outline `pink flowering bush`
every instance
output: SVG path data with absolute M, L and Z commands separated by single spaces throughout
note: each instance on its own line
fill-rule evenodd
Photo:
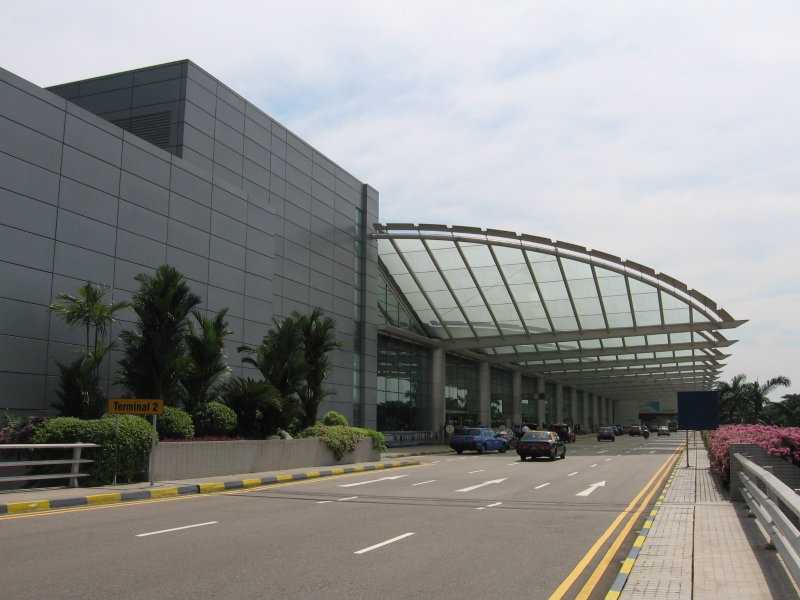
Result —
M 769 455 L 781 458 L 793 464 L 800 466 L 800 427 L 781 427 L 758 425 L 727 425 L 709 433 L 707 437 L 707 444 L 712 468 L 727 486 L 730 479 L 730 444 L 735 443 L 748 443 L 756 445 L 766 450 Z

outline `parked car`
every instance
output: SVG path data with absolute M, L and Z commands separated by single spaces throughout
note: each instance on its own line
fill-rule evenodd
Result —
M 539 457 L 547 457 L 553 462 L 558 455 L 563 459 L 566 455 L 566 445 L 556 432 L 550 431 L 530 431 L 523 435 L 517 446 L 516 451 L 522 461 L 526 461 L 528 457 L 534 458 Z
M 659 426 L 657 432 L 658 436 L 667 435 L 665 436 L 670 436 L 670 432 L 668 427 L 665 425 L 661 425 L 663 426 Z
M 497 435 L 501 437 L 507 441 L 507 447 L 510 449 L 515 448 L 517 444 L 519 438 L 516 432 L 512 429 L 503 429 L 499 431 L 498 430 Z
M 465 450 L 474 450 L 481 454 L 490 450 L 496 450 L 502 453 L 506 452 L 509 446 L 508 440 L 498 434 L 492 429 L 485 427 L 479 427 L 477 428 L 470 428 L 464 433 L 451 436 L 449 442 L 450 447 L 460 454 Z
M 604 440 L 615 441 L 616 436 L 616 432 L 614 426 L 602 426 L 598 428 L 597 435 L 597 442 Z
M 642 428 L 637 425 L 633 425 L 629 427 L 628 432 L 629 436 L 641 436 L 642 434 Z
M 549 430 L 556 433 L 563 442 L 568 443 L 574 443 L 576 440 L 576 436 L 572 428 L 568 424 L 564 423 L 558 423 L 552 424 L 549 428 Z

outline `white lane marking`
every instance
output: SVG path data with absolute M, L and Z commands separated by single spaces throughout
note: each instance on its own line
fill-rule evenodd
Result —
M 484 469 L 479 469 L 481 470 L 471 471 L 467 473 L 469 474 L 473 474 L 483 472 L 486 470 Z
M 596 463 L 591 465 L 590 464 L 590 468 L 592 468 L 598 466 L 598 464 Z
M 331 503 L 334 501 L 329 500 L 325 500 L 323 501 L 319 501 L 316 503 L 320 504 L 327 503 Z
M 406 475 L 398 475 L 396 476 L 389 476 L 377 479 L 347 484 L 340 484 L 339 487 L 352 487 L 357 486 L 388 480 L 393 480 L 408 476 Z
M 364 548 L 360 550 L 354 552 L 354 554 L 362 554 L 376 549 L 387 545 L 405 538 L 414 535 L 413 531 L 404 534 L 369 547 Z
M 481 510 L 498 506 L 502 504 L 502 502 L 497 502 L 492 504 L 491 504 L 484 507 L 479 507 L 475 510 Z
M 536 485 L 534 489 L 540 489 L 545 487 L 551 484 L 549 483 L 544 483 L 537 486 Z
M 511 463 L 507 463 L 507 466 L 515 466 L 519 464 L 519 462 L 518 461 Z
M 417 486 L 435 482 L 438 480 L 427 480 L 429 481 L 419 482 L 411 485 L 413 486 Z
M 605 461 L 607 462 L 613 460 L 613 458 L 606 458 Z
M 171 532 L 193 528 L 205 526 L 214 524 L 218 524 L 218 521 L 207 522 L 180 527 L 167 529 L 138 534 L 136 534 L 136 537 L 144 537 L 164 533 Z
M 508 478 L 501 478 L 503 479 L 492 480 L 488 481 L 469 487 L 456 490 L 456 492 L 467 492 L 488 485 L 501 483 Z
M 580 492 L 575 495 L 577 496 L 587 496 L 593 492 L 596 488 L 605 486 L 606 481 L 601 481 L 590 485 L 587 489 Z
M 648 453 L 652 454 L 656 452 L 655 450 L 648 451 L 650 452 Z
M 351 496 L 353 497 L 348 497 L 337 499 L 337 502 L 347 501 L 356 499 L 359 497 L 357 496 Z
M 575 475 L 579 473 L 577 472 L 573 472 L 569 474 L 566 476 L 570 477 Z

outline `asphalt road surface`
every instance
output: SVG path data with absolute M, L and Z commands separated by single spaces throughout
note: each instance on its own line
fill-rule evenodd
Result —
M 419 457 L 422 465 L 293 482 L 253 489 L 106 506 L 67 509 L 0 518 L 0 590 L 8 600 L 71 599 L 339 598 L 368 599 L 464 598 L 603 599 L 671 470 L 681 438 L 673 437 L 619 437 L 616 442 L 599 442 L 587 435 L 568 445 L 566 460 L 520 461 L 514 452 Z

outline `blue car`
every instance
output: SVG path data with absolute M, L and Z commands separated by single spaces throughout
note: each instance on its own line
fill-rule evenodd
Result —
M 466 432 L 456 435 L 451 436 L 449 443 L 450 447 L 459 454 L 466 450 L 473 450 L 480 454 L 492 450 L 496 450 L 501 453 L 507 452 L 509 441 L 489 428 L 481 427 L 479 428 L 470 428 Z

